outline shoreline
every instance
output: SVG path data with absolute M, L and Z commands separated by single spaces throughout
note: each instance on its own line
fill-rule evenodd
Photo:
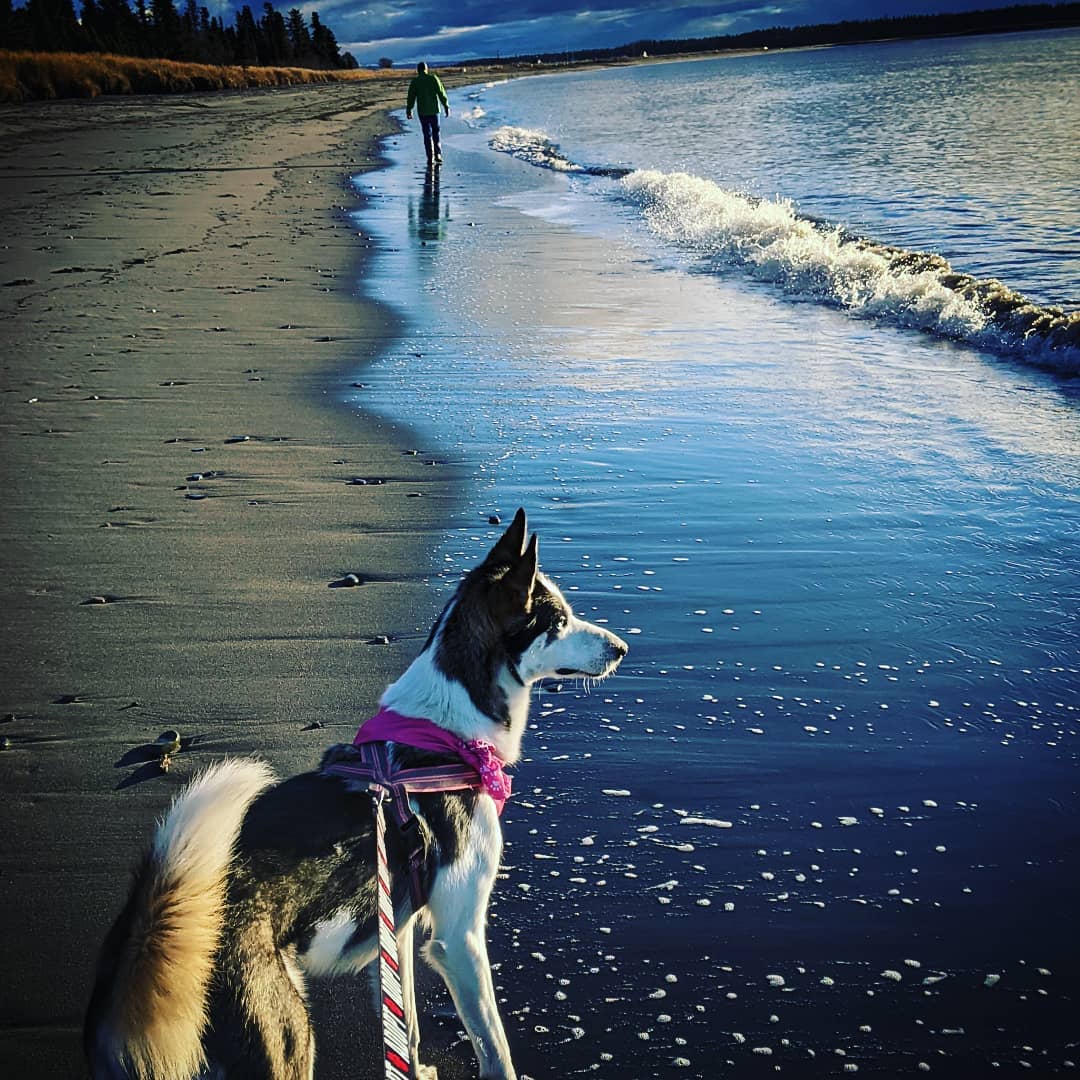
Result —
M 434 464 L 405 428 L 324 399 L 393 335 L 391 317 L 356 291 L 365 253 L 346 212 L 360 199 L 349 178 L 380 163 L 376 147 L 401 88 L 344 84 L 262 92 L 65 101 L 0 108 L 5 244 L 0 253 L 0 343 L 3 351 L 0 438 L 5 484 L 3 601 L 9 646 L 0 662 L 0 783 L 5 791 L 0 882 L 10 974 L 0 995 L 0 1071 L 16 1076 L 81 1074 L 80 1024 L 100 943 L 123 898 L 130 868 L 168 801 L 198 769 L 224 754 L 259 753 L 284 775 L 315 766 L 326 744 L 347 739 L 426 636 L 436 600 L 425 585 L 430 537 L 446 523 L 457 491 L 453 468 Z M 186 741 L 166 774 L 145 748 L 170 727 Z M 319 999 L 366 996 L 360 981 L 353 990 L 318 991 Z M 334 1039 L 324 1039 L 319 1058 L 333 1075 Z M 359 588 L 332 588 L 350 572 L 361 576 Z

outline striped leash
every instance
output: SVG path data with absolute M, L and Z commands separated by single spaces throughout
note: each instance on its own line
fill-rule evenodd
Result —
M 375 812 L 376 838 L 379 955 L 378 972 L 382 1019 L 385 1075 L 385 1080 L 408 1080 L 412 1076 L 400 974 L 400 964 L 385 842 L 385 820 L 383 806 L 386 799 L 386 790 L 381 788 L 372 792 Z

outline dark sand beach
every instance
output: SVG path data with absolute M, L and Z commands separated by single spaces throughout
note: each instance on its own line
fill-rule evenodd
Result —
M 126 889 L 128 869 L 166 803 L 201 766 L 224 754 L 260 753 L 284 774 L 315 766 L 326 743 L 347 739 L 424 639 L 436 601 L 425 585 L 426 551 L 454 493 L 453 475 L 400 430 L 336 407 L 334 390 L 392 330 L 382 313 L 356 296 L 365 245 L 344 213 L 347 177 L 368 166 L 398 86 L 379 83 L 249 93 L 58 102 L 0 109 L 0 356 L 0 449 L 4 472 L 0 757 L 0 900 L 5 976 L 0 985 L 0 1076 L 81 1076 L 80 1028 L 97 949 Z M 361 1025 L 351 1014 L 365 989 L 338 986 L 316 992 L 316 1012 L 342 1021 L 320 1024 L 320 1076 L 358 1075 L 355 1061 L 336 1064 L 335 1040 L 354 1050 Z M 167 775 L 144 748 L 171 727 L 185 740 Z M 351 572 L 360 586 L 332 588 Z

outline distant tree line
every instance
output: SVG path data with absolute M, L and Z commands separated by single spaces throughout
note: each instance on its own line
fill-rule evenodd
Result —
M 1003 32 L 1055 28 L 1080 25 L 1080 3 L 1018 5 L 1004 8 L 931 15 L 917 15 L 791 27 L 779 26 L 740 34 L 690 39 L 642 40 L 613 48 L 546 53 L 515 57 L 493 57 L 463 61 L 467 65 L 483 65 L 534 60 L 546 63 L 562 63 L 578 61 L 601 61 L 641 57 L 743 49 L 772 49 L 861 42 L 876 40 Z
M 133 9 L 126 0 L 81 0 L 81 17 L 76 15 L 74 0 L 29 0 L 17 10 L 11 0 L 0 0 L 0 48 L 46 52 L 105 52 L 128 56 L 176 60 L 218 65 L 303 67 L 317 69 L 346 69 L 359 67 L 350 53 L 342 53 L 332 30 L 313 11 L 308 22 L 296 7 L 284 16 L 268 3 L 264 3 L 262 16 L 257 19 L 248 4 L 241 8 L 230 26 L 193 0 L 184 0 L 183 9 L 178 9 L 174 0 L 136 0 Z

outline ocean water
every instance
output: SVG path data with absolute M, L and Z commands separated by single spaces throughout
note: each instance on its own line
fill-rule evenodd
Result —
M 452 528 L 433 551 L 432 582 L 445 594 L 499 533 L 487 519 L 526 506 L 544 564 L 580 611 L 625 636 L 632 650 L 616 677 L 596 687 L 552 684 L 540 689 L 506 827 L 506 874 L 497 889 L 489 933 L 504 1016 L 520 1072 L 534 1076 L 835 1075 L 1055 1076 L 1078 1058 L 1075 1012 L 1080 841 L 1077 740 L 1080 717 L 1080 407 L 1076 352 L 1080 152 L 1075 141 L 1080 34 L 1059 33 L 890 44 L 553 75 L 454 92 L 441 171 L 428 172 L 416 129 L 386 141 L 387 169 L 361 177 L 357 227 L 375 250 L 361 288 L 400 316 L 403 336 L 374 357 L 358 356 L 354 406 L 411 424 L 421 450 L 462 482 Z M 445 1076 L 472 1074 L 445 996 L 425 1028 Z
M 493 146 L 544 167 L 575 173 L 625 176 L 605 192 L 616 203 L 627 202 L 661 244 L 677 250 L 689 266 L 714 274 L 739 273 L 775 284 L 790 295 L 838 306 L 855 316 L 926 330 L 1068 372 L 1080 371 L 1080 316 L 1068 318 L 1080 304 L 1080 142 L 1074 134 L 1080 115 L 1080 33 L 883 44 L 868 49 L 815 50 L 641 68 L 484 88 L 466 119 L 482 128 L 510 112 L 516 120 L 494 132 Z

